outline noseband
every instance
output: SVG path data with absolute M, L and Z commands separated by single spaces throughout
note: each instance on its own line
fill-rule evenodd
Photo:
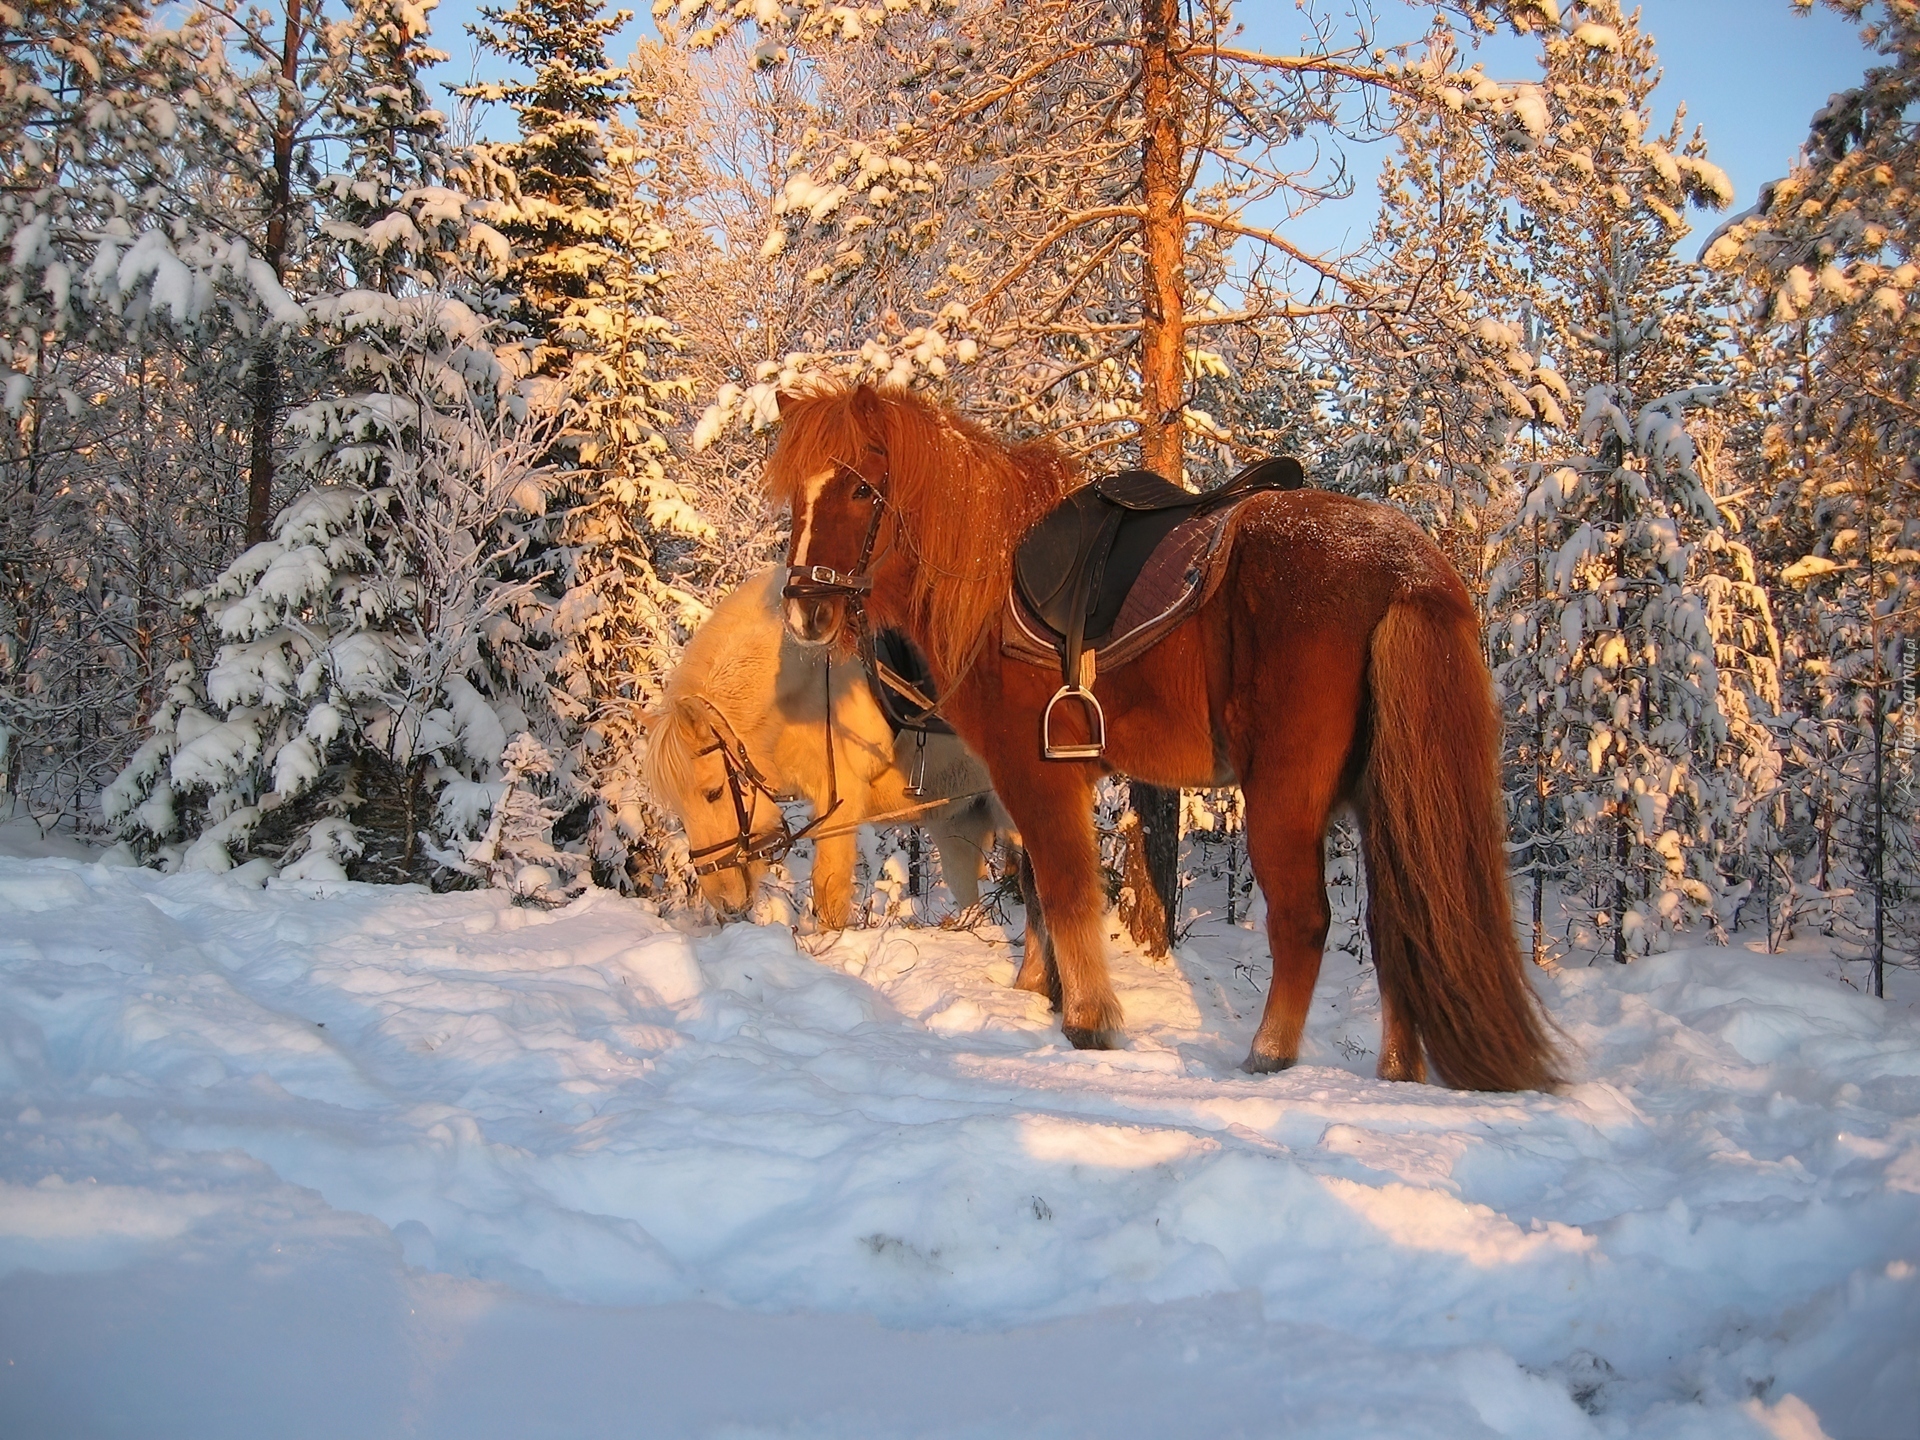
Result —
M 871 569 L 874 549 L 885 510 L 884 501 L 879 489 L 861 477 L 860 482 L 869 490 L 870 520 L 855 567 L 846 573 L 825 565 L 790 565 L 782 592 L 783 599 L 806 600 L 846 599 L 861 632 L 866 628 L 863 600 L 872 590 L 873 580 Z

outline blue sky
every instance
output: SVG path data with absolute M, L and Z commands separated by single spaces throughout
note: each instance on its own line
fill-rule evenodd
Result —
M 1869 59 L 1855 28 L 1828 10 L 1799 11 L 1787 0 L 1641 0 L 1642 28 L 1653 36 L 1664 76 L 1654 98 L 1656 127 L 1664 129 L 1678 104 L 1686 105 L 1688 128 L 1704 126 L 1710 158 L 1727 171 L 1735 186 L 1735 212 L 1752 205 L 1762 184 L 1786 173 L 1805 137 L 1811 117 L 1829 95 L 1858 81 Z M 1294 240 L 1313 250 L 1349 249 L 1365 239 L 1378 205 L 1369 181 L 1379 162 L 1356 150 L 1350 157 L 1360 187 L 1352 201 L 1302 217 L 1288 231 Z M 1538 41 L 1509 35 L 1484 42 L 1476 56 L 1496 79 L 1523 80 L 1537 74 Z M 1276 52 L 1298 37 L 1289 0 L 1251 0 L 1240 8 L 1251 39 Z M 1409 38 L 1421 32 L 1427 12 L 1412 9 L 1398 16 L 1390 3 L 1379 3 L 1387 38 Z M 1704 235 L 1720 224 L 1719 216 L 1702 216 L 1696 228 Z M 1399 21 L 1398 35 L 1385 22 Z
M 1657 119 L 1664 123 L 1678 102 L 1687 104 L 1689 122 L 1705 125 L 1710 157 L 1728 171 L 1736 189 L 1735 210 L 1751 205 L 1762 182 L 1785 173 L 1805 135 L 1810 117 L 1832 92 L 1858 80 L 1869 58 L 1853 27 L 1823 8 L 1802 14 L 1787 0 L 1642 0 L 1642 25 L 1654 35 L 1666 77 L 1655 97 Z M 1363 239 L 1375 209 L 1370 177 L 1375 163 L 1356 153 L 1355 170 L 1364 178 L 1354 202 L 1304 223 L 1295 238 L 1315 249 L 1339 244 L 1343 237 Z M 434 13 L 436 43 L 454 57 L 442 70 L 443 80 L 465 79 L 474 70 L 473 46 L 461 27 L 478 13 L 475 0 L 445 0 Z M 1278 48 L 1292 38 L 1293 5 L 1287 0 L 1243 0 L 1240 12 L 1253 39 Z M 1525 79 L 1533 70 L 1534 45 L 1510 38 L 1487 45 L 1482 55 L 1490 72 L 1503 79 Z M 1377 8 L 1389 19 L 1403 22 L 1405 35 L 1418 34 L 1424 13 L 1414 8 L 1399 16 L 1391 0 L 1381 0 Z M 494 119 L 488 133 L 510 133 L 510 120 Z M 1708 218 L 1703 228 L 1709 230 L 1719 221 Z

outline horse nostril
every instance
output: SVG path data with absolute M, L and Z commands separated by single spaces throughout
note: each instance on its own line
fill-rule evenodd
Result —
M 787 616 L 788 628 L 795 638 L 810 644 L 822 643 L 835 627 L 834 609 L 831 601 L 795 599 L 789 602 Z
M 786 627 L 792 637 L 804 643 L 813 643 L 817 641 L 821 606 L 818 602 L 793 599 L 787 602 L 786 617 Z

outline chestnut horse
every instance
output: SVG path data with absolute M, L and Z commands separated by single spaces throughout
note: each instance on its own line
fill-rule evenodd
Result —
M 1331 917 L 1323 877 L 1324 837 L 1336 806 L 1349 803 L 1359 818 L 1368 875 L 1368 924 L 1383 1005 L 1382 1078 L 1425 1080 L 1428 1062 L 1447 1085 L 1486 1090 L 1547 1089 L 1559 1082 L 1554 1043 L 1524 971 L 1512 922 L 1498 766 L 1499 723 L 1470 596 L 1440 551 L 1407 515 L 1388 506 L 1318 490 L 1258 494 L 1236 512 L 1224 578 L 1195 615 L 1144 656 L 1095 679 L 1107 724 L 1105 760 L 1043 760 L 1040 717 L 1060 674 L 1000 653 L 1016 542 L 1083 478 L 1069 457 L 1049 442 L 1011 444 L 909 392 L 863 388 L 783 398 L 779 440 L 765 476 L 770 497 L 792 508 L 787 627 L 803 643 L 851 645 L 856 623 L 903 629 L 930 658 L 946 719 L 979 757 L 1029 849 L 1051 946 L 1030 946 L 1017 985 L 1059 997 L 1065 1034 L 1076 1047 L 1112 1047 L 1124 1022 L 1106 965 L 1092 791 L 1105 767 L 1165 787 L 1239 785 L 1245 795 L 1248 853 L 1265 901 L 1274 977 L 1245 1068 L 1259 1074 L 1295 1063 Z

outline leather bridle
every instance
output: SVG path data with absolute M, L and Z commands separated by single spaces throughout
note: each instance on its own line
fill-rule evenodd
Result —
M 839 598 L 846 602 L 845 624 L 852 627 L 861 661 L 881 712 L 896 735 L 905 730 L 917 734 L 916 755 L 905 794 L 922 794 L 927 735 L 953 735 L 952 727 L 938 714 L 938 702 L 888 667 L 876 653 L 874 632 L 864 604 L 873 587 L 874 551 L 887 507 L 885 497 L 877 485 L 844 461 L 839 469 L 852 472 L 868 493 L 870 519 L 854 569 L 845 572 L 823 565 L 789 566 L 782 598 L 809 601 Z
M 738 826 L 735 837 L 687 852 L 697 878 L 729 869 L 740 869 L 744 880 L 751 863 L 770 863 L 784 858 L 799 842 L 812 836 L 840 809 L 833 730 L 831 660 L 825 666 L 826 742 L 829 789 L 829 805 L 799 830 L 794 830 L 780 804 L 779 795 L 754 764 L 747 749 L 726 717 L 709 699 L 698 697 L 711 717 L 715 741 L 695 754 L 720 754 Z M 773 806 L 778 826 L 755 834 L 752 825 L 753 797 L 764 796 Z
M 864 599 L 873 589 L 872 563 L 874 550 L 885 511 L 885 501 L 879 489 L 851 466 L 842 464 L 840 469 L 851 471 L 868 491 L 871 510 L 869 523 L 854 570 L 843 572 L 825 565 L 789 566 L 782 598 L 807 601 L 840 598 L 847 602 L 850 616 L 862 634 L 866 628 Z

